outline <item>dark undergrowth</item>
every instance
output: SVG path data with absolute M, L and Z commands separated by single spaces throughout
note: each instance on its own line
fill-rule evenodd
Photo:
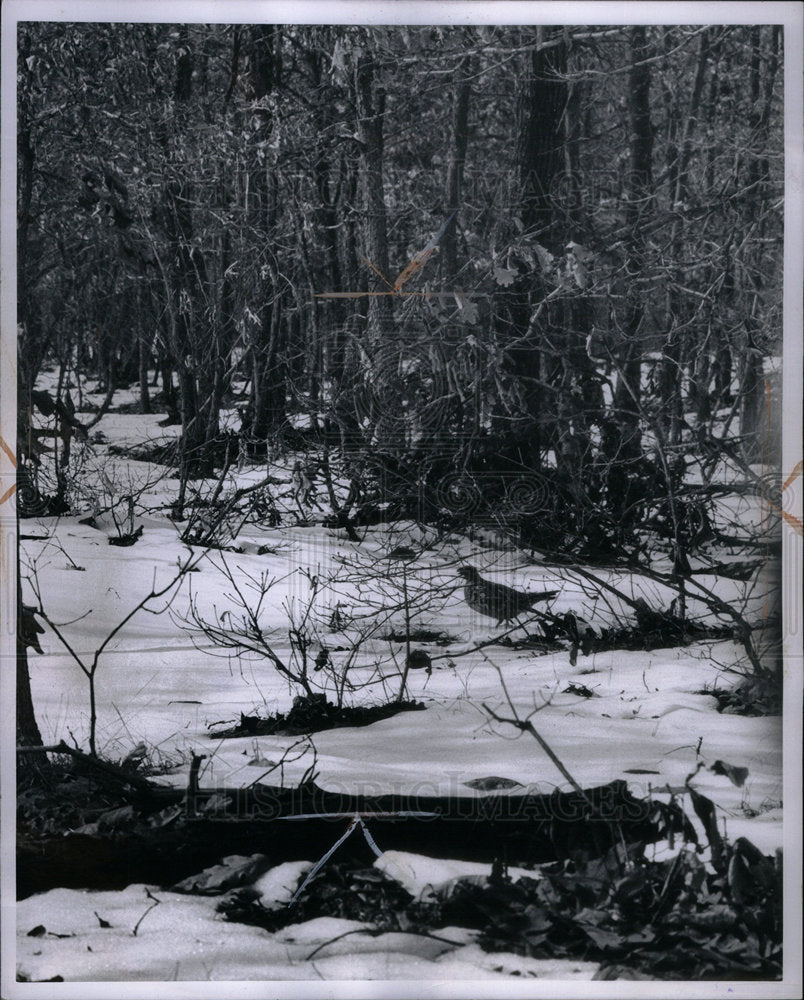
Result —
M 298 736 L 337 728 L 366 726 L 405 711 L 422 711 L 426 707 L 424 703 L 415 701 L 401 701 L 371 706 L 338 706 L 328 702 L 324 695 L 295 698 L 293 706 L 287 713 L 279 713 L 266 717 L 241 715 L 240 723 L 227 728 L 214 730 L 211 734 L 213 738 L 239 738 L 265 735 Z
M 722 640 L 732 638 L 733 629 L 726 626 L 706 626 L 691 622 L 682 623 L 675 619 L 668 618 L 665 623 L 657 627 L 613 630 L 607 631 L 595 643 L 595 651 L 640 650 L 650 650 L 690 645 L 703 640 Z
M 724 688 L 706 689 L 700 692 L 711 696 L 717 700 L 719 713 L 749 716 L 773 716 L 782 714 L 782 677 L 778 674 L 774 673 L 767 676 L 749 677 L 733 688 Z
M 408 634 L 402 629 L 393 629 L 379 637 L 386 641 L 401 643 L 413 642 L 432 643 L 438 646 L 447 646 L 454 642 L 458 641 L 458 637 L 437 629 L 427 628 L 412 628 Z
M 450 884 L 446 890 L 415 900 L 405 889 L 373 868 L 356 867 L 353 861 L 330 864 L 315 876 L 296 903 L 269 910 L 245 894 L 234 892 L 222 900 L 218 910 L 228 919 L 274 930 L 325 915 L 367 922 L 366 935 L 396 931 L 437 936 L 445 928 L 458 926 L 476 931 L 478 943 L 488 952 L 508 952 L 539 959 L 566 959 L 601 963 L 596 979 L 773 980 L 782 976 L 782 874 L 780 861 L 762 856 L 749 842 L 739 839 L 731 849 L 724 873 L 712 873 L 693 850 L 684 850 L 671 860 L 650 862 L 639 850 L 613 852 L 605 858 L 582 862 L 562 861 L 542 867 L 533 877 L 512 881 L 499 865 L 488 879 L 466 878 Z
M 104 780 L 96 774 L 87 774 L 81 766 L 71 759 L 55 758 L 48 769 L 46 783 L 38 783 L 19 789 L 17 797 L 17 812 L 18 834 L 32 837 L 59 835 L 88 823 L 112 809 L 125 805 L 129 798 L 122 793 L 119 784 Z
M 564 852 L 560 860 L 540 865 L 531 876 L 513 881 L 501 860 L 492 864 L 490 876 L 457 879 L 415 900 L 403 887 L 366 863 L 366 848 L 338 854 L 320 869 L 291 905 L 263 906 L 250 884 L 227 891 L 218 907 L 226 919 L 274 930 L 326 915 L 364 922 L 360 935 L 399 931 L 448 939 L 450 927 L 468 928 L 485 951 L 514 953 L 532 958 L 598 962 L 598 979 L 771 980 L 782 977 L 782 856 L 767 857 L 743 837 L 730 844 L 720 836 L 715 808 L 706 798 L 689 787 L 692 804 L 706 831 L 713 859 L 705 864 L 692 826 L 679 833 L 667 809 L 654 802 L 659 835 L 682 844 L 675 857 L 652 861 L 642 841 L 626 846 L 627 836 L 601 858 L 591 847 Z M 254 829 L 247 826 L 176 822 L 175 805 L 155 812 L 157 801 L 138 807 L 139 794 L 80 760 L 55 758 L 48 783 L 21 790 L 18 796 L 18 876 L 20 897 L 58 885 L 116 889 L 137 881 L 168 885 L 183 875 L 199 871 L 222 856 L 221 832 L 230 853 L 253 850 Z M 42 865 L 54 864 L 51 883 L 42 880 Z M 302 847 L 298 857 L 319 857 Z
M 657 649 L 682 647 L 706 640 L 724 640 L 733 638 L 733 629 L 728 626 L 709 626 L 664 615 L 656 614 L 648 620 L 633 627 L 600 630 L 589 643 L 587 653 L 613 651 L 648 651 Z M 542 626 L 548 640 L 564 634 L 565 629 L 546 621 Z

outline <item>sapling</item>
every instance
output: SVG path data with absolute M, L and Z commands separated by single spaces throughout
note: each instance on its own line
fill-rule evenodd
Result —
M 180 627 L 189 632 L 198 649 L 209 654 L 209 647 L 199 644 L 197 637 L 204 637 L 216 647 L 240 657 L 254 656 L 265 661 L 296 690 L 301 690 L 307 698 L 321 697 L 320 693 L 330 683 L 334 684 L 337 707 L 342 707 L 345 690 L 357 689 L 348 676 L 364 642 L 377 630 L 371 623 L 350 622 L 351 642 L 344 659 L 332 660 L 325 638 L 325 618 L 319 606 L 328 581 L 321 574 L 300 569 L 277 579 L 266 572 L 252 574 L 222 556 L 209 560 L 228 584 L 228 608 L 213 607 L 211 614 L 200 608 L 197 595 L 191 591 L 188 613 L 174 616 Z M 297 574 L 307 581 L 307 593 L 287 596 L 282 605 L 287 625 L 280 627 L 268 627 L 263 620 L 268 596 L 277 586 Z M 369 686 L 373 681 L 369 679 L 358 686 Z
M 91 655 L 77 653 L 74 643 L 65 632 L 68 627 L 93 612 L 89 608 L 80 618 L 67 623 L 56 623 L 44 608 L 39 580 L 35 563 L 31 566 L 32 572 L 26 579 L 36 599 L 37 605 L 36 613 L 49 627 L 61 644 L 76 663 L 88 681 L 90 717 L 89 740 L 90 754 L 97 756 L 96 738 L 97 722 L 96 678 L 104 652 L 112 641 L 138 612 L 145 611 L 154 615 L 160 615 L 168 611 L 177 595 L 184 577 L 190 572 L 204 553 L 190 553 L 183 561 L 179 559 L 176 571 L 165 585 L 157 586 L 155 573 L 150 591 L 146 594 L 110 629 Z M 149 607 L 152 603 L 167 595 L 167 601 L 160 607 Z
M 440 610 L 445 602 L 444 594 L 420 571 L 416 571 L 415 564 L 422 554 L 421 549 L 408 545 L 399 545 L 387 552 L 373 553 L 364 548 L 354 554 L 340 557 L 341 571 L 331 585 L 336 594 L 339 587 L 355 590 L 360 611 L 353 614 L 353 621 L 372 623 L 371 635 L 379 636 L 384 630 L 386 640 L 391 644 L 396 636 L 393 624 L 401 619 L 403 644 L 405 653 L 399 688 L 395 700 L 403 702 L 407 688 L 407 677 L 413 663 L 411 659 L 412 647 L 416 634 L 416 624 L 423 616 Z M 396 663 L 396 658 L 391 650 L 390 659 Z

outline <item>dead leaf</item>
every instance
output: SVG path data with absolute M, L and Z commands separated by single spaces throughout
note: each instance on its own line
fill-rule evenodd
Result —
M 716 760 L 709 770 L 714 774 L 726 776 L 738 788 L 743 786 L 748 776 L 749 772 L 748 768 L 729 764 L 720 760 Z
M 463 293 L 457 291 L 453 293 L 459 309 L 462 313 L 465 321 L 470 324 L 476 323 L 478 318 L 478 310 L 476 305 Z
M 566 247 L 575 257 L 578 261 L 583 262 L 590 260 L 593 256 L 592 252 L 582 245 L 570 240 Z
M 586 288 L 588 284 L 588 278 L 586 270 L 578 259 L 574 259 L 572 262 L 572 273 L 579 288 Z
M 517 272 L 512 269 L 500 267 L 495 267 L 493 270 L 493 274 L 496 281 L 499 285 L 506 287 L 510 286 L 514 282 Z
M 267 856 L 260 854 L 249 856 L 234 855 L 224 858 L 221 864 L 210 867 L 177 883 L 171 887 L 171 891 L 204 895 L 216 895 L 233 888 L 249 885 L 256 881 L 268 868 L 270 864 Z
M 537 242 L 535 245 L 535 251 L 540 265 L 543 271 L 548 272 L 552 270 L 555 258 L 547 249 Z

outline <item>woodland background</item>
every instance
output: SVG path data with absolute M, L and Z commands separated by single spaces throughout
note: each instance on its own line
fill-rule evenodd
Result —
M 382 27 L 23 23 L 19 26 L 18 231 L 20 454 L 31 467 L 38 457 L 29 429 L 37 377 L 49 357 L 62 367 L 56 397 L 69 413 L 83 404 L 66 389 L 72 369 L 95 374 L 107 393 L 138 380 L 141 411 L 164 410 L 181 426 L 179 516 L 188 483 L 235 457 L 300 447 L 321 468 L 336 451 L 353 485 L 348 507 L 378 501 L 431 517 L 436 496 L 474 519 L 500 521 L 521 540 L 589 557 L 628 558 L 637 548 L 632 531 L 650 517 L 663 519 L 676 551 L 690 541 L 686 516 L 701 524 L 701 497 L 680 496 L 686 460 L 691 453 L 711 471 L 723 455 L 745 466 L 770 463 L 776 441 L 766 413 L 777 393 L 765 362 L 781 352 L 783 146 L 781 26 Z M 436 254 L 402 290 L 443 294 L 325 299 L 320 292 L 383 291 L 422 248 L 455 209 Z M 236 406 L 240 425 L 226 425 L 221 411 Z M 527 502 L 510 503 L 512 478 Z
M 782 976 L 781 412 L 783 177 L 782 26 L 406 27 L 21 22 L 18 27 L 18 587 L 17 674 L 19 979 L 408 978 L 538 977 L 720 979 Z M 441 793 L 431 826 L 395 799 L 384 823 L 368 796 L 302 809 L 294 837 L 267 830 L 259 813 L 235 814 L 240 799 L 362 789 L 368 781 L 417 795 L 428 782 Z M 559 777 L 586 802 L 581 820 L 525 827 L 520 846 L 486 819 L 485 807 L 552 795 Z M 545 598 L 527 623 L 502 618 L 463 586 L 469 564 L 490 580 Z M 367 839 L 333 860 L 336 830 L 326 817 L 364 811 L 385 852 L 366 869 Z M 638 781 L 651 830 L 619 811 L 596 830 L 596 796 L 623 793 Z M 184 934 L 186 893 L 242 887 L 271 864 L 254 896 L 194 900 L 196 924 Z M 301 950 L 290 959 L 284 927 L 326 918 Z M 452 952 L 432 952 L 429 930 L 453 926 Z M 220 913 L 239 924 L 239 951 L 222 943 Z M 505 874 L 518 860 L 528 865 L 521 887 Z M 421 887 L 444 883 L 444 893 L 422 905 Z M 261 928 L 255 948 L 242 935 L 242 923 Z M 452 821 L 473 809 L 469 834 Z

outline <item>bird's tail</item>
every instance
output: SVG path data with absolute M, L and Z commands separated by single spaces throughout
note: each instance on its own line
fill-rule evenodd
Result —
M 530 594 L 532 603 L 535 604 L 544 601 L 552 600 L 554 598 L 561 592 L 557 590 L 550 590 L 552 591 L 547 591 L 536 594 Z

